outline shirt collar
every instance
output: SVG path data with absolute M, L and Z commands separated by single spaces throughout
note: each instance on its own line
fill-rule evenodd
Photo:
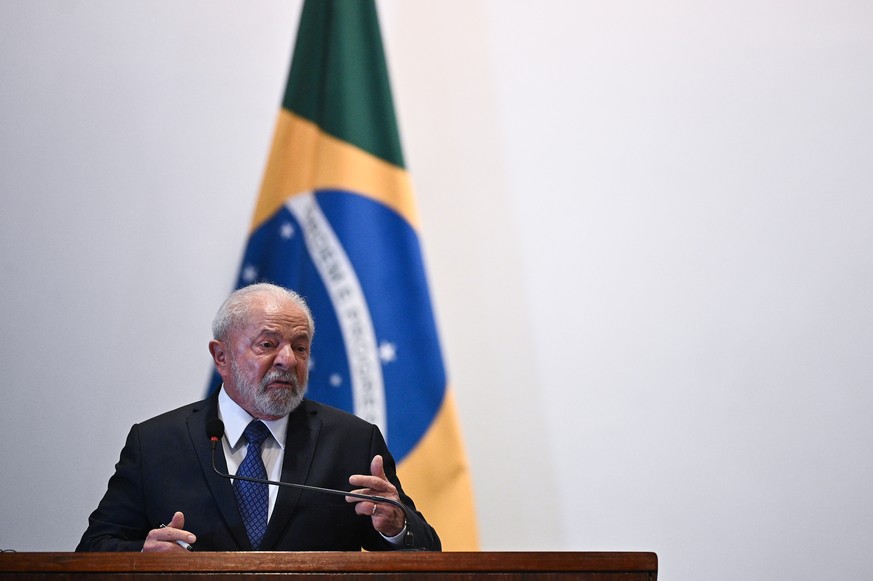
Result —
M 219 417 L 224 423 L 226 440 L 234 452 L 240 445 L 244 430 L 254 418 L 228 395 L 222 384 L 218 397 L 218 411 Z M 280 447 L 284 450 L 288 421 L 288 415 L 276 420 L 260 420 L 265 424 Z

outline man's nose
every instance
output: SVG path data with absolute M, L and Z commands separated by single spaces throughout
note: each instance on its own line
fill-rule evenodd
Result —
M 284 345 L 278 349 L 277 354 L 274 360 L 274 366 L 284 369 L 289 369 L 296 366 L 296 357 L 292 348 L 290 345 Z

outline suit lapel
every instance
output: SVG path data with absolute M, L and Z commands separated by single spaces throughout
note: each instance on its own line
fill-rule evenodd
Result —
M 314 410 L 310 409 L 306 399 L 290 415 L 287 429 L 281 476 L 281 481 L 302 484 L 306 482 L 313 459 L 321 426 L 321 421 Z M 293 513 L 298 503 L 301 491 L 285 487 L 280 487 L 274 508 L 262 545 L 263 549 L 275 549 L 275 544 L 289 525 Z
M 222 519 L 241 550 L 252 550 L 233 492 L 231 481 L 216 474 L 212 464 L 212 445 L 206 435 L 206 424 L 209 419 L 218 417 L 217 394 L 203 401 L 203 406 L 190 415 L 187 422 L 190 436 L 206 482 L 213 497 Z M 220 442 L 215 451 L 215 466 L 221 473 L 227 473 L 226 459 Z

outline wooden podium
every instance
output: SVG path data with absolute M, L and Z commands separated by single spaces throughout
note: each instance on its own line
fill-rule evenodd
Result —
M 206 581 L 264 577 L 316 578 L 320 581 L 410 581 L 424 579 L 434 581 L 471 581 L 481 576 L 494 580 L 556 581 L 574 579 L 595 581 L 655 581 L 657 577 L 657 557 L 656 553 L 612 552 L 394 552 L 235 552 L 147 554 L 139 553 L 0 553 L 0 578 L 7 580 L 48 579 L 55 581 L 123 578 L 133 581 L 183 579 Z

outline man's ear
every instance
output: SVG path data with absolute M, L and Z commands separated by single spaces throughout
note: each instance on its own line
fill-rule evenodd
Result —
M 209 350 L 211 354 L 217 370 L 222 377 L 224 377 L 225 371 L 228 367 L 228 355 L 224 343 L 218 340 L 211 340 L 209 343 Z

